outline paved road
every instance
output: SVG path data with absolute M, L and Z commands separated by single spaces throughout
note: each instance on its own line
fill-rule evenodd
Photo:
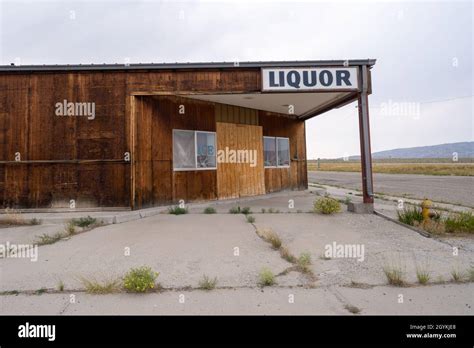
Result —
M 474 177 L 454 176 L 437 176 L 404 174 L 374 174 L 374 189 L 376 193 L 383 193 L 398 196 L 405 196 L 411 198 L 418 198 L 422 199 L 427 197 L 434 201 L 451 203 L 474 207 Z M 361 174 L 350 172 L 335 172 L 323 171 L 319 172 L 311 171 L 308 174 L 309 182 L 361 190 Z

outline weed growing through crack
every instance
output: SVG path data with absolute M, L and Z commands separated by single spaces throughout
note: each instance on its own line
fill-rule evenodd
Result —
M 267 242 L 271 244 L 273 249 L 277 250 L 282 246 L 282 242 L 278 235 L 273 231 L 269 229 L 270 230 L 262 230 L 264 231 L 257 230 L 257 234 Z
M 309 266 L 311 265 L 311 256 L 309 252 L 304 252 L 302 253 L 301 253 L 297 261 L 298 267 L 302 273 L 311 273 L 311 270 Z
M 211 290 L 215 288 L 217 284 L 217 277 L 212 278 L 212 279 L 206 275 L 203 275 L 202 279 L 199 282 L 199 288 L 203 290 L 207 290 L 207 291 Z
M 453 281 L 459 283 L 457 282 L 462 282 L 463 278 L 463 277 L 462 273 L 458 270 L 457 269 L 453 269 L 451 272 L 451 277 Z
M 143 266 L 144 267 L 133 268 L 125 275 L 123 284 L 125 289 L 130 292 L 137 292 L 142 293 L 155 288 L 155 283 L 157 276 L 158 278 L 159 273 L 155 272 L 149 267 Z
M 468 281 L 473 282 L 474 282 L 474 267 L 471 267 L 468 271 L 467 273 Z
M 36 218 L 32 218 L 30 221 L 30 225 L 39 225 L 43 222 L 41 220 Z
M 241 213 L 247 215 L 252 213 L 251 208 L 249 207 L 244 207 L 241 209 Z
M 294 264 L 297 263 L 297 258 L 293 255 L 290 252 L 287 247 L 283 246 L 281 246 L 279 250 L 280 250 L 280 256 L 287 261 Z
M 174 206 L 169 208 L 168 209 L 169 214 L 177 215 L 181 215 L 189 213 L 187 208 L 183 208 L 178 206 Z
M 388 282 L 390 285 L 399 286 L 405 286 L 406 282 L 404 278 L 404 272 L 401 266 L 389 265 L 384 265 L 383 270 Z
M 90 278 L 80 277 L 79 279 L 85 288 L 87 293 L 92 294 L 104 294 L 115 293 L 120 291 L 120 281 L 117 279 L 107 279 L 100 281 L 94 278 Z
M 45 288 L 41 288 L 35 291 L 36 296 L 37 295 L 41 295 L 46 292 L 47 292 L 47 289 Z
M 229 209 L 229 213 L 232 214 L 239 214 L 240 212 L 240 207 L 232 207 Z
M 60 292 L 64 291 L 65 285 L 63 281 L 61 280 L 60 280 L 57 285 L 57 287 L 58 291 L 62 291 Z
M 75 234 L 76 232 L 76 226 L 74 222 L 74 220 L 70 221 L 65 225 L 64 231 L 66 235 L 66 236 L 70 236 Z
M 319 213 L 326 214 L 331 214 L 336 213 L 341 211 L 341 206 L 339 201 L 335 199 L 328 196 L 326 196 L 316 200 L 314 203 L 314 211 Z
M 205 214 L 214 214 L 216 213 L 216 209 L 213 207 L 206 207 L 203 212 Z
M 33 244 L 36 244 L 40 246 L 42 245 L 46 245 L 53 244 L 60 240 L 64 237 L 61 233 L 58 232 L 58 233 L 52 235 L 44 234 L 36 237 L 35 243 Z
M 255 217 L 251 215 L 246 215 L 246 219 L 248 223 L 254 223 L 255 221 Z
M 83 228 L 84 228 L 88 227 L 97 223 L 97 222 L 96 218 L 92 218 L 91 216 L 86 216 L 88 217 L 82 217 L 78 219 L 74 219 L 71 221 L 73 225 Z
M 263 287 L 266 286 L 271 286 L 275 284 L 276 283 L 275 278 L 275 276 L 271 270 L 265 267 L 263 268 L 262 268 L 259 274 L 259 285 Z
M 429 282 L 430 278 L 430 273 L 426 270 L 417 268 L 416 273 L 418 281 L 418 283 L 422 285 L 426 285 Z

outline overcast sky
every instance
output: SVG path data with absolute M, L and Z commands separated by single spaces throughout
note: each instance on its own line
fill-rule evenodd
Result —
M 228 1 L 5 1 L 0 1 L 0 63 L 43 64 L 110 63 L 164 62 L 350 59 L 374 58 L 378 61 L 373 70 L 373 93 L 369 98 L 373 152 L 395 148 L 474 140 L 473 89 L 473 6 L 471 1 L 402 2 L 370 1 L 358 2 Z M 359 153 L 357 109 L 354 104 L 332 111 L 307 121 L 308 158 L 340 157 Z

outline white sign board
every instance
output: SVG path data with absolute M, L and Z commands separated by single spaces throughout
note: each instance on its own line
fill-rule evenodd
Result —
M 288 92 L 329 90 L 358 90 L 358 69 L 355 67 L 328 68 L 322 67 L 309 67 L 307 68 L 262 68 L 262 91 L 283 91 Z

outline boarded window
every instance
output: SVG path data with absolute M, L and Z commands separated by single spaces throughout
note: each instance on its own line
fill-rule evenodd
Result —
M 289 138 L 277 138 L 277 152 L 278 166 L 289 166 L 290 164 Z
M 195 136 L 194 131 L 173 130 L 173 165 L 174 169 L 192 169 L 196 167 L 195 144 Z
M 276 156 L 276 145 L 275 138 L 273 137 L 264 137 L 264 166 L 267 167 L 273 167 L 277 165 Z

